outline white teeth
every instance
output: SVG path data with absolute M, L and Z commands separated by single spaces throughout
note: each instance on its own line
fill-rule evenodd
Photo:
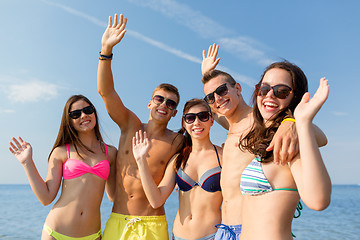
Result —
M 264 105 L 264 106 L 277 107 L 278 107 L 278 105 L 274 103 L 269 102 L 265 102 Z
M 89 121 L 85 121 L 81 123 L 81 125 L 86 124 L 87 124 L 91 121 L 87 120 Z
M 159 113 L 166 114 L 166 112 L 161 110 L 158 110 Z
M 196 132 L 200 132 L 204 129 L 195 129 L 192 131 Z
M 227 102 L 226 100 L 225 102 L 224 102 L 220 105 L 217 107 L 219 108 L 223 107 Z

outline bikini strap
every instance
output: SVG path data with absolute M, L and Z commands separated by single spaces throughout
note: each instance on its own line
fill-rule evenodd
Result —
M 217 157 L 217 158 L 220 168 L 222 168 L 221 164 L 220 163 L 218 152 L 215 145 L 212 146 L 214 147 Z
M 70 159 L 70 153 L 69 144 L 66 144 L 67 151 L 68 159 Z
M 105 145 L 106 154 L 107 160 L 109 160 L 108 153 L 108 149 L 107 144 L 103 144 Z

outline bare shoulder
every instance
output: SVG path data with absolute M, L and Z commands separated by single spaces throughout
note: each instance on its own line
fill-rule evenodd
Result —
M 181 148 L 184 138 L 184 136 L 182 134 L 169 130 L 169 136 L 172 146 L 178 150 Z
M 51 154 L 49 161 L 57 162 L 58 161 L 64 162 L 66 161 L 68 157 L 67 156 L 67 150 L 66 145 L 62 145 L 55 148 Z
M 117 152 L 117 148 L 111 145 L 106 144 L 108 148 L 109 161 L 112 163 L 116 158 Z

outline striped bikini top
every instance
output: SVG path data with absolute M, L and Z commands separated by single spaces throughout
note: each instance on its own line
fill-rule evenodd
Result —
M 84 162 L 80 160 L 76 159 L 71 159 L 70 157 L 70 153 L 69 144 L 66 144 L 68 159 L 64 162 L 63 167 L 63 179 L 71 179 L 79 177 L 87 173 L 90 173 L 95 175 L 105 180 L 107 180 L 108 177 L 110 173 L 110 164 L 108 158 L 108 148 L 106 144 L 104 144 L 105 146 L 106 153 L 107 159 L 99 162 L 93 166 L 90 166 Z
M 257 195 L 273 191 L 280 190 L 294 191 L 298 191 L 297 189 L 289 188 L 279 188 L 273 189 L 270 184 L 263 171 L 262 167 L 261 158 L 256 156 L 244 170 L 241 176 L 240 189 L 243 195 L 247 194 L 250 195 Z
M 199 182 L 194 181 L 194 180 L 187 175 L 181 168 L 179 168 L 176 174 L 176 182 L 180 190 L 185 192 L 191 190 L 194 186 L 199 186 L 203 189 L 208 192 L 212 192 L 221 191 L 220 182 L 221 167 L 219 158 L 217 150 L 215 146 L 214 147 L 219 165 L 217 167 L 207 170 L 200 178 Z

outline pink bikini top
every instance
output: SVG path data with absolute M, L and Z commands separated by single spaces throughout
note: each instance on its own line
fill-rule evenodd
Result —
M 108 177 L 110 172 L 110 164 L 108 160 L 108 149 L 106 143 L 105 146 L 107 159 L 99 162 L 95 165 L 91 167 L 91 166 L 80 160 L 76 159 L 71 159 L 70 157 L 70 153 L 69 144 L 66 144 L 68 158 L 63 165 L 63 179 L 71 179 L 79 177 L 85 174 L 86 173 L 90 173 L 102 178 L 102 179 L 107 180 Z

